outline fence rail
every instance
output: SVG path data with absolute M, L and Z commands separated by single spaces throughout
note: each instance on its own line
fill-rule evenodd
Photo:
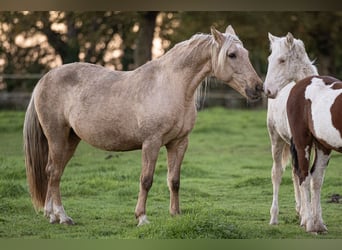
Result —
M 39 79 L 44 75 L 42 74 L 0 74 L 0 82 L 3 79 Z
M 214 84 L 208 89 L 203 98 L 205 99 L 199 100 L 199 108 L 202 109 L 207 107 L 218 106 L 222 106 L 228 108 L 265 108 L 267 104 L 267 100 L 266 98 L 256 103 L 249 103 L 239 94 L 235 91 L 227 87 L 222 84 L 217 84 L 219 80 L 213 80 Z M 31 96 L 31 92 L 8 92 L 5 90 L 1 90 L 1 85 L 0 88 L 0 109 L 10 109 L 25 110 L 29 102 Z M 0 84 L 6 79 L 40 79 L 44 74 L 0 74 Z

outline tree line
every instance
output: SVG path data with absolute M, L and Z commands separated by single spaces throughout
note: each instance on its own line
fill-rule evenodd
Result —
M 79 61 L 99 64 L 119 70 L 131 70 L 152 59 L 153 38 L 158 37 L 160 55 L 165 52 L 179 42 L 190 38 L 194 33 L 209 33 L 212 25 L 223 32 L 228 24 L 232 25 L 245 46 L 249 50 L 252 63 L 261 76 L 266 74 L 269 51 L 268 31 L 277 36 L 283 36 L 290 32 L 297 38 L 303 40 L 310 58 L 314 60 L 321 74 L 329 74 L 342 79 L 342 32 L 342 12 L 235 12 L 206 12 L 202 11 L 190 12 L 168 12 L 158 11 L 136 12 L 104 11 L 94 12 L 48 11 L 20 12 L 0 12 L 0 75 L 44 74 L 52 68 L 62 64 Z M 38 79 L 12 79 L 3 77 L 1 86 L 8 91 L 23 90 L 32 90 Z

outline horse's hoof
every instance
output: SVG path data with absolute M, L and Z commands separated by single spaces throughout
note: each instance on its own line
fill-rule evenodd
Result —
M 318 223 L 320 224 L 316 224 L 314 227 L 314 231 L 318 233 L 327 233 L 328 229 L 327 229 L 326 225 L 322 224 L 324 223 Z
M 306 231 L 309 233 L 324 233 L 328 232 L 328 228 L 322 223 L 318 223 L 314 224 L 312 223 L 308 223 L 306 227 Z
M 271 218 L 269 224 L 270 225 L 278 225 L 278 220 L 273 218 Z
M 71 225 L 75 225 L 74 221 L 69 217 L 65 219 L 60 221 L 60 224 Z
M 139 222 L 137 226 L 139 227 L 143 225 L 151 223 L 148 221 L 148 220 L 146 215 L 142 215 L 140 216 L 139 216 L 138 220 Z

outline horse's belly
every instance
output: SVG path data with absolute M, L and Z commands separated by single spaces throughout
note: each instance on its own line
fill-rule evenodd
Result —
M 97 129 L 88 129 L 77 127 L 73 129 L 77 135 L 84 141 L 93 146 L 97 148 L 109 151 L 128 151 L 132 150 L 141 149 L 142 141 L 139 135 L 135 132 L 126 131 L 125 129 L 103 128 L 98 127 Z
M 122 139 L 117 138 L 119 137 L 112 136 L 108 136 L 105 138 L 98 137 L 94 139 L 92 138 L 82 138 L 83 140 L 94 147 L 108 151 L 128 151 L 132 150 L 141 149 L 141 147 L 142 143 L 136 140 Z

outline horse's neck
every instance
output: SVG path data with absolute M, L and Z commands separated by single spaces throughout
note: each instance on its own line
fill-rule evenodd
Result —
M 273 125 L 268 128 L 272 130 L 272 134 L 276 134 L 273 132 L 275 132 L 280 135 L 282 139 L 286 141 L 288 143 L 290 143 L 291 134 L 289 124 L 288 126 L 288 121 L 286 107 L 287 100 L 291 90 L 294 86 L 296 82 L 292 81 L 279 91 L 278 96 L 274 99 L 268 99 L 267 120 L 268 124 L 272 124 Z
M 175 74 L 183 74 L 183 80 L 179 82 L 180 85 L 181 83 L 185 93 L 185 98 L 188 100 L 193 100 L 196 90 L 202 81 L 210 74 L 212 70 L 211 57 L 211 41 L 208 37 L 206 38 L 201 38 L 197 41 L 189 41 L 188 45 L 180 50 L 178 55 L 179 59 L 179 63 L 178 66 L 176 60 L 173 64 L 173 69 Z
M 307 61 L 306 65 L 301 66 L 303 67 L 303 70 L 300 70 L 300 73 L 295 80 L 298 81 L 305 78 L 309 76 L 316 75 L 318 75 L 318 73 L 317 69 L 309 60 L 308 58 L 308 63 Z

